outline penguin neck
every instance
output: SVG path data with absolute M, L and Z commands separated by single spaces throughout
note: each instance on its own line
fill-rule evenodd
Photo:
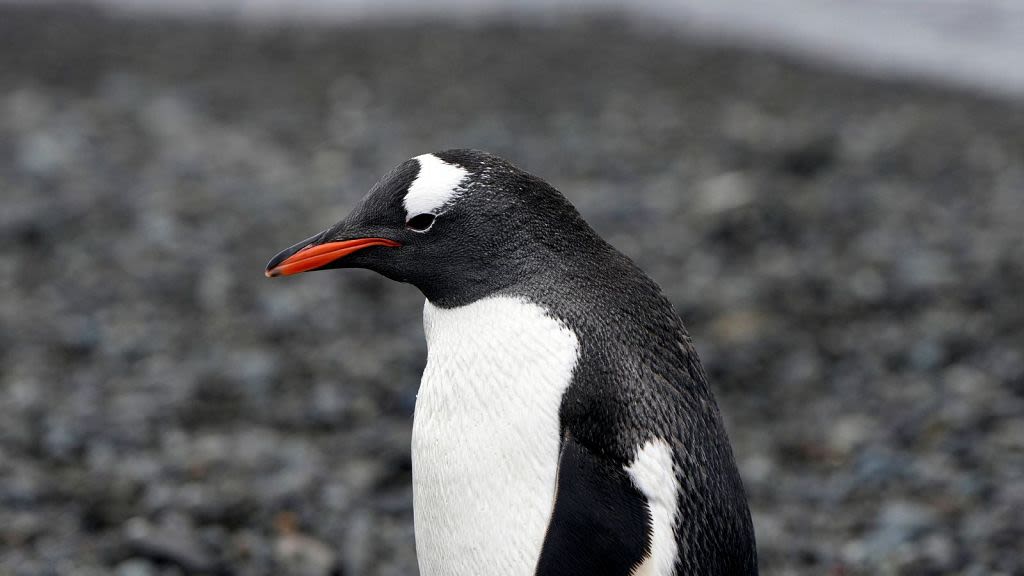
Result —
M 502 247 L 501 255 L 483 254 L 458 264 L 417 286 L 432 305 L 446 309 L 462 307 L 486 298 L 502 295 L 526 297 L 531 300 L 541 293 L 569 290 L 593 283 L 594 278 L 606 273 L 609 269 L 621 267 L 621 255 L 588 228 L 584 234 L 562 234 L 539 241 L 522 242 L 516 241 L 503 241 L 495 243 Z

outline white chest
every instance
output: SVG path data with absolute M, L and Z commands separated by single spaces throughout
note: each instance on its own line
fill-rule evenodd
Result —
M 428 359 L 416 403 L 412 443 L 415 530 L 419 565 L 422 576 L 532 576 L 553 506 L 559 445 L 559 406 L 578 358 L 577 335 L 536 305 L 516 298 L 494 296 L 457 309 L 442 309 L 426 303 L 423 317 L 428 346 Z

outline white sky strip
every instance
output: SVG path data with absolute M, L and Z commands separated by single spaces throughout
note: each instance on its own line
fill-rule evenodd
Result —
M 1024 47 L 1024 0 L 543 0 L 521 0 L 512 6 L 504 0 L 439 0 L 427 3 L 417 0 L 83 0 L 95 4 L 141 13 L 270 21 L 342 22 L 419 17 L 485 18 L 581 12 L 612 8 L 718 42 L 773 48 L 813 60 L 830 62 L 880 75 L 900 78 L 915 77 L 962 85 L 1002 95 L 1019 97 L 1024 91 L 1024 66 L 1020 65 Z M 5 3 L 37 4 L 48 0 L 0 0 Z
M 462 192 L 461 183 L 468 173 L 465 169 L 445 162 L 431 154 L 425 154 L 415 158 L 420 165 L 419 173 L 411 185 L 403 202 L 407 213 L 407 220 L 417 215 L 427 213 L 436 214 L 443 206 L 456 198 Z

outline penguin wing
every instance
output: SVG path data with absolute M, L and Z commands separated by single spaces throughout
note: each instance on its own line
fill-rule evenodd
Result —
M 634 485 L 623 467 L 595 453 L 567 433 L 563 439 L 559 462 L 554 507 L 536 570 L 536 576 L 554 576 L 587 574 L 593 576 L 629 576 L 649 553 L 651 527 L 646 499 Z

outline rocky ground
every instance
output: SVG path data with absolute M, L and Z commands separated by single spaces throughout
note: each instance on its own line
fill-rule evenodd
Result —
M 415 573 L 409 469 L 410 418 L 424 353 L 418 292 L 359 270 L 266 281 L 262 267 L 276 251 L 336 221 L 389 166 L 418 153 L 455 146 L 490 149 L 553 181 L 609 240 L 638 261 L 664 287 L 693 333 L 720 400 L 751 500 L 764 574 L 1024 574 L 1024 104 L 841 75 L 754 53 L 703 47 L 614 19 L 499 25 L 391 24 L 275 28 L 111 18 L 84 10 L 0 9 L 0 575 L 79 574 L 402 575 Z

